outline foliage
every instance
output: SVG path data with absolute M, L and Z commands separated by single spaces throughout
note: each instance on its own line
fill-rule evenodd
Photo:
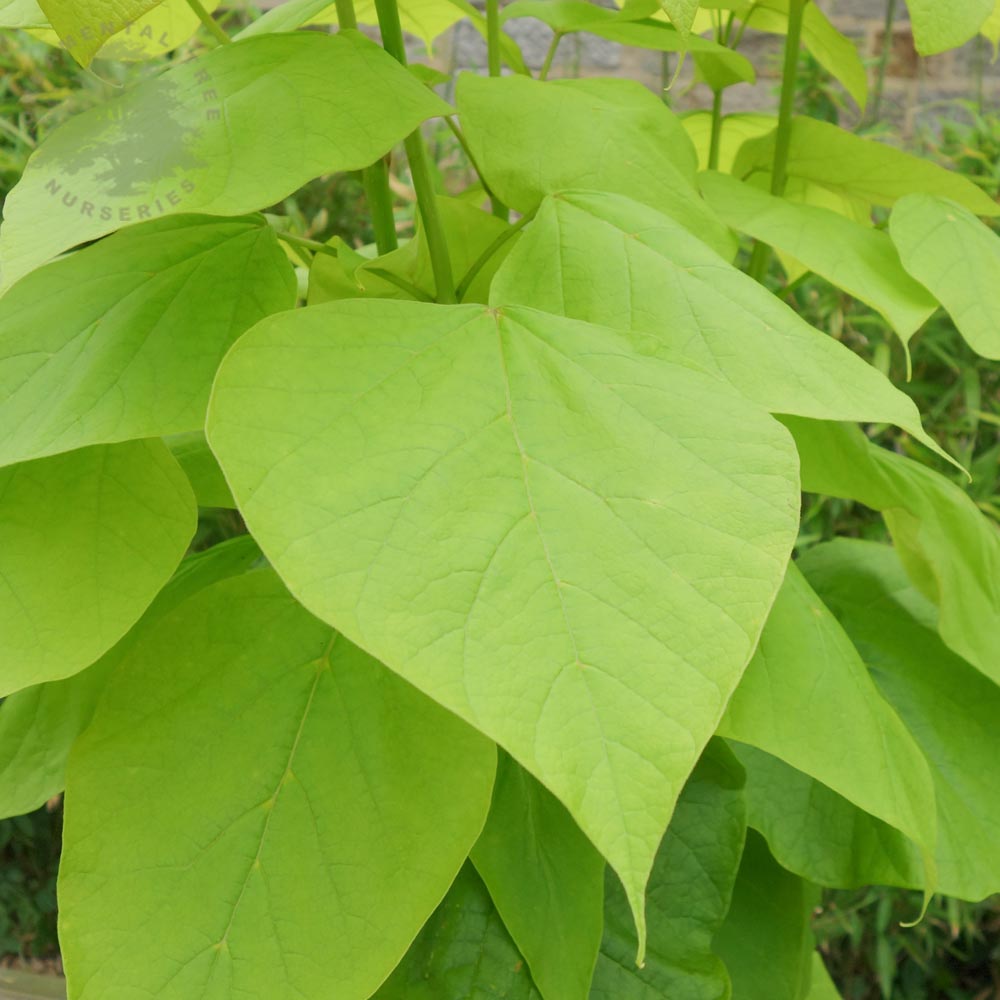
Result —
M 836 125 L 837 109 L 814 90 L 804 103 L 827 120 L 794 113 L 800 43 L 862 108 L 865 70 L 852 46 L 808 0 L 629 0 L 616 12 L 579 0 L 487 4 L 486 17 L 459 0 L 336 4 L 337 34 L 297 30 L 334 15 L 319 0 L 293 0 L 263 17 L 227 21 L 193 0 L 84 5 L 18 0 L 0 5 L 0 23 L 59 41 L 80 60 L 126 63 L 124 90 L 92 100 L 42 138 L 4 203 L 0 313 L 0 625 L 0 814 L 20 816 L 66 790 L 59 935 L 71 998 L 298 996 L 470 998 L 804 1000 L 826 992 L 810 922 L 822 888 L 884 885 L 975 901 L 1000 889 L 1000 799 L 989 778 L 1000 712 L 1000 550 L 990 449 L 948 396 L 922 382 L 929 363 L 961 357 L 960 393 L 986 415 L 998 348 L 985 290 L 995 286 L 1000 240 L 980 219 L 1000 216 L 988 186 Z M 661 52 L 686 51 L 717 96 L 712 112 L 682 119 L 630 81 L 533 79 L 503 26 L 519 16 Z M 406 66 L 402 25 L 427 33 L 464 15 L 488 37 L 490 75 L 460 74 L 451 106 Z M 722 117 L 722 92 L 754 74 L 738 50 L 746 25 L 786 38 L 780 115 Z M 922 52 L 961 44 L 992 12 L 977 3 L 910 4 Z M 431 162 L 423 123 L 443 117 L 477 175 L 464 191 L 447 161 Z M 341 224 L 337 196 L 355 201 L 359 174 L 371 230 Z M 886 321 L 899 343 L 851 351 Z M 386 166 L 402 145 L 409 175 L 405 188 Z M 375 17 L 383 48 L 352 29 Z M 963 463 L 983 476 L 970 493 Z

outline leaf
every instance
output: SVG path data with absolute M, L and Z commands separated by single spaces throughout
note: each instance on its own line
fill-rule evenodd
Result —
M 38 5 L 37 0 L 0 0 L 0 28 L 32 28 L 44 26 L 48 24 L 45 14 Z
M 151 10 L 161 0 L 87 0 L 86 4 L 75 0 L 37 0 L 40 7 L 68 50 L 82 65 L 87 66 L 106 41 Z
M 772 195 L 720 173 L 707 173 L 700 177 L 701 191 L 711 206 L 727 224 L 790 255 L 814 272 L 881 313 L 905 344 L 936 310 L 938 301 L 905 271 L 892 241 L 886 233 L 854 222 L 828 209 L 795 203 Z
M 1000 836 L 1000 792 L 994 779 L 994 766 L 1000 752 L 1000 736 L 996 723 L 1000 709 L 1000 689 L 945 646 L 934 629 L 936 610 L 910 583 L 896 553 L 888 545 L 844 539 L 806 551 L 799 563 L 856 644 L 881 691 L 907 724 L 931 765 L 938 804 L 939 845 L 938 860 L 943 892 L 975 901 L 1000 890 L 1000 863 L 995 846 Z
M 561 35 L 583 31 L 624 45 L 666 52 L 691 52 L 697 61 L 706 56 L 713 56 L 712 64 L 722 74 L 716 82 L 719 88 L 741 82 L 753 82 L 755 78 L 754 66 L 742 55 L 717 43 L 652 19 L 632 20 L 624 13 L 598 6 L 588 0 L 516 0 L 503 8 L 502 21 L 528 17 L 540 20 Z
M 998 54 L 998 46 L 1000 46 L 1000 0 L 997 0 L 992 12 L 980 29 L 981 34 L 991 43 L 994 53 L 994 61 L 996 61 Z
M 399 15 L 404 31 L 421 39 L 429 52 L 433 47 L 433 42 L 464 17 L 463 11 L 450 0 L 398 0 Z M 378 27 L 378 18 L 374 0 L 357 0 L 356 15 L 360 23 Z M 325 11 L 311 18 L 309 23 L 337 23 L 336 6 L 328 3 Z
M 95 58 L 123 61 L 143 61 L 165 55 L 189 40 L 197 31 L 201 22 L 186 0 L 159 0 L 152 9 L 105 40 L 96 53 Z M 58 34 L 49 28 L 42 28 L 31 33 L 52 45 L 61 44 Z M 209 14 L 218 7 L 220 0 L 202 0 L 202 5 Z
M 746 794 L 750 825 L 765 837 L 774 856 L 783 867 L 819 885 L 847 889 L 876 884 L 917 889 L 925 884 L 924 867 L 914 844 L 898 830 L 862 810 L 820 782 L 767 753 L 747 745 L 735 743 L 731 747 L 747 772 Z M 939 870 L 939 888 L 943 888 L 943 879 Z
M 876 688 L 853 644 L 793 563 L 789 569 L 752 661 L 731 700 L 718 731 L 720 735 L 746 743 L 774 755 L 826 785 L 861 808 L 906 834 L 919 846 L 924 861 L 927 892 L 934 892 L 936 828 L 935 788 L 928 765 L 918 745 Z
M 818 951 L 813 953 L 812 959 L 811 980 L 810 990 L 806 996 L 806 1000 L 841 1000 L 841 995 L 834 984 Z
M 868 90 L 867 69 L 854 41 L 839 32 L 816 3 L 807 3 L 803 12 L 802 27 L 802 41 L 806 49 L 821 66 L 843 85 L 863 112 L 867 103 Z M 709 0 L 709 5 L 734 11 L 743 22 L 754 30 L 786 36 L 788 27 L 789 0 L 714 0 Z
M 390 56 L 355 32 L 332 35 L 307 32 L 259 37 L 221 47 L 145 81 L 110 103 L 80 114 L 50 134 L 29 161 L 22 178 L 7 198 L 0 240 L 6 285 L 64 250 L 150 216 L 197 212 L 216 215 L 241 215 L 271 205 L 320 174 L 361 168 L 375 161 L 425 119 L 449 109 Z M 280 136 L 273 135 L 276 121 L 283 123 Z
M 649 887 L 650 948 L 646 964 L 639 968 L 634 965 L 635 939 L 622 889 L 609 873 L 604 936 L 590 1000 L 714 1000 L 727 995 L 728 979 L 725 968 L 712 949 L 712 941 L 727 913 L 740 861 L 746 829 L 742 768 L 721 741 L 712 741 L 684 788 L 656 859 Z
M 1000 215 L 1000 206 L 972 182 L 963 176 L 878 141 L 862 138 L 835 125 L 806 117 L 795 117 L 791 125 L 788 170 L 790 176 L 813 181 L 846 195 L 862 197 L 875 205 L 891 206 L 906 194 L 921 193 L 950 198 L 979 215 L 990 216 Z M 770 171 L 774 156 L 775 133 L 745 142 L 731 171 L 739 178 L 746 179 L 750 174 Z
M 701 0 L 659 0 L 662 8 L 682 36 L 689 36 Z
M 915 405 L 885 378 L 842 345 L 807 324 L 760 285 L 730 265 L 677 223 L 621 196 L 570 191 L 545 202 L 496 277 L 492 293 L 493 305 L 516 303 L 608 326 L 651 334 L 682 357 L 731 382 L 741 393 L 773 412 L 806 414 L 845 420 L 874 420 L 896 423 L 937 451 L 936 443 L 923 432 Z
M 362 257 L 343 245 L 338 245 L 339 255 L 318 254 L 314 257 L 309 277 L 309 305 L 341 299 L 366 297 L 412 299 L 412 295 L 389 279 L 393 276 L 420 290 L 430 300 L 435 297 L 436 291 L 429 249 L 423 227 L 418 218 L 416 236 L 397 250 L 371 260 Z M 509 224 L 475 206 L 454 198 L 438 197 L 437 204 L 441 226 L 446 239 L 454 276 L 460 281 L 476 261 L 501 235 L 510 230 Z M 486 302 L 491 278 L 513 245 L 511 241 L 493 256 L 464 296 L 466 302 Z
M 100 446 L 0 469 L 0 660 L 4 665 L 0 685 L 0 695 L 79 672 L 113 646 L 140 617 L 181 560 L 195 527 L 195 504 L 185 478 L 161 442 L 141 441 L 109 446 Z
M 544 1000 L 587 1000 L 603 932 L 605 863 L 557 799 L 505 754 L 501 756 L 490 815 L 485 828 L 470 855 L 520 953 L 525 957 L 533 978 Z
M 915 47 L 920 54 L 926 56 L 957 48 L 975 36 L 992 12 L 994 0 L 907 0 L 907 7 L 910 15 Z
M 813 909 L 820 902 L 817 888 L 781 868 L 772 857 L 764 840 L 755 832 L 749 831 L 728 915 L 714 942 L 715 949 L 724 960 L 732 980 L 734 1000 L 798 1000 L 807 994 L 811 977 L 814 942 L 810 924 Z
M 962 335 L 974 350 L 985 357 L 1000 361 L 1000 303 L 997 299 L 996 290 L 1000 281 L 1000 236 L 955 202 L 923 195 L 909 195 L 895 205 L 890 221 L 890 232 L 906 269 L 935 295 L 949 312 Z
M 949 646 L 995 682 L 1000 683 L 1000 585 L 1000 533 L 962 489 L 933 470 L 870 444 L 857 428 L 784 418 L 796 438 L 803 469 L 803 488 L 810 492 L 855 499 L 882 512 L 908 573 L 926 597 L 939 606 L 941 637 Z
M 203 432 L 198 431 L 168 437 L 165 442 L 190 482 L 199 506 L 234 509 L 236 505 L 222 471 L 208 445 Z
M 499 743 L 556 795 L 624 880 L 641 929 L 643 888 L 678 792 L 715 727 L 752 650 L 777 588 L 796 532 L 798 501 L 794 456 L 768 417 L 717 380 L 672 361 L 656 341 L 526 310 L 351 299 L 266 319 L 232 348 L 216 380 L 207 433 L 253 535 L 301 602 L 400 674 Z
M 66 845 L 58 882 L 63 949 L 72 1000 L 126 993 L 171 998 L 227 998 L 240 993 L 282 998 L 323 994 L 334 981 L 343 1000 L 365 1000 L 388 974 L 446 891 L 485 821 L 495 766 L 493 746 L 300 608 L 270 571 L 260 571 L 210 586 L 166 616 L 133 649 L 112 680 L 91 725 L 71 754 L 67 788 Z
M 0 818 L 31 812 L 65 789 L 66 762 L 72 745 L 89 723 L 110 676 L 140 636 L 162 616 L 193 593 L 215 581 L 246 571 L 259 557 L 259 548 L 246 534 L 185 559 L 170 582 L 161 591 L 137 624 L 96 663 L 74 676 L 26 688 L 6 698 L 0 706 Z
M 734 250 L 732 237 L 701 200 L 695 188 L 696 154 L 681 124 L 660 99 L 635 82 L 620 79 L 535 81 L 520 77 L 489 78 L 462 73 L 457 84 L 457 99 L 466 138 L 486 182 L 503 202 L 524 213 L 533 210 L 545 195 L 576 187 L 629 195 L 675 219 L 725 256 Z M 520 151 L 526 147 L 537 152 L 525 158 Z M 513 133 L 520 137 L 516 147 L 508 139 Z
M 719 170 L 729 173 L 741 146 L 748 139 L 768 134 L 776 127 L 775 115 L 745 112 L 726 115 L 721 118 L 719 149 Z M 709 169 L 709 157 L 711 145 L 712 115 L 710 111 L 694 111 L 681 116 L 681 122 L 697 151 L 699 172 Z
M 271 229 L 258 218 L 223 219 L 185 216 L 157 220 L 127 230 L 27 275 L 0 300 L 0 423 L 8 430 L 0 443 L 0 466 L 96 444 L 202 429 L 211 382 L 222 356 L 242 332 L 268 314 L 295 306 L 295 276 Z
M 519 953 L 494 906 L 485 885 L 471 864 L 466 863 L 445 899 L 423 929 L 406 956 L 372 1000 L 543 1000 L 530 978 L 527 965 Z

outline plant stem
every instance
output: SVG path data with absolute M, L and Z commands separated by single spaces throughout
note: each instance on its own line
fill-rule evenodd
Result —
M 535 216 L 537 208 L 523 216 L 513 225 L 498 236 L 479 256 L 462 279 L 457 290 L 457 300 L 462 302 L 470 287 L 485 265 L 504 245 L 527 225 Z
M 710 170 L 717 170 L 719 165 L 722 122 L 722 112 L 723 92 L 721 89 L 714 92 L 712 111 L 710 144 L 708 164 Z
M 787 183 L 787 164 L 790 145 L 796 86 L 796 77 L 802 33 L 804 10 L 809 0 L 790 0 L 788 29 L 785 46 L 781 95 L 771 180 L 771 193 L 777 197 L 783 197 Z M 748 273 L 762 283 L 767 273 L 771 251 L 768 245 L 758 241 L 754 247 Z
M 486 181 L 460 127 L 451 116 L 446 116 L 445 120 L 479 179 L 481 184 L 491 203 L 492 214 L 506 222 L 509 218 L 509 209 L 495 194 Z
M 488 69 L 490 77 L 497 77 L 501 75 L 501 54 L 499 8 L 499 0 L 486 0 L 487 39 L 488 53 Z
M 897 0 L 887 0 L 886 14 L 883 33 L 882 46 L 872 98 L 870 114 L 870 121 L 874 123 L 879 121 L 885 81 L 889 61 L 891 57 L 893 41 L 893 28 Z
M 208 12 L 199 0 L 187 0 L 188 5 L 207 29 L 220 44 L 230 44 L 232 40 Z
M 454 280 L 447 244 L 437 206 L 435 190 L 423 137 L 418 127 L 404 142 L 425 235 L 427 239 L 438 302 L 452 303 L 456 301 Z M 374 0 L 384 49 L 405 67 L 407 63 L 404 39 L 396 0 Z
M 363 170 L 362 179 L 379 257 L 398 248 L 398 242 L 393 211 L 393 199 L 389 184 L 388 164 L 385 159 L 381 159 Z M 358 24 L 353 0 L 336 0 L 335 4 L 339 29 L 348 30 L 357 29 Z
M 336 248 L 330 246 L 313 240 L 285 232 L 276 232 L 277 238 L 293 247 L 310 251 L 314 253 L 322 253 L 330 256 L 337 257 L 338 255 Z
M 362 176 L 365 192 L 379 256 L 382 256 L 398 248 L 398 239 L 395 224 L 392 193 L 389 184 L 389 171 L 386 159 L 382 158 L 364 169 Z
M 335 0 L 338 25 L 341 30 L 357 29 L 357 20 L 353 0 Z
M 544 61 L 539 73 L 539 80 L 546 80 L 553 63 L 556 52 L 563 36 L 561 33 L 557 32 L 554 35 L 546 54 Z

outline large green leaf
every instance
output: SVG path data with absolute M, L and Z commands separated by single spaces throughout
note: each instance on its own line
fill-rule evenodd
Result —
M 952 201 L 914 193 L 899 201 L 894 208 L 890 221 L 890 232 L 906 269 L 938 298 L 951 315 L 959 330 L 973 349 L 985 357 L 1000 361 L 1000 300 L 996 294 L 1000 283 L 1000 237 L 965 208 Z
M 94 58 L 124 61 L 140 61 L 163 56 L 191 38 L 202 24 L 187 0 L 160 0 L 148 12 L 128 24 L 121 30 L 102 41 Z M 53 45 L 62 44 L 57 32 L 48 27 L 43 27 L 30 33 Z M 220 0 L 202 0 L 202 5 L 209 14 L 218 7 Z
M 328 994 L 332 982 L 343 1000 L 365 1000 L 391 970 L 445 893 L 486 819 L 495 767 L 494 746 L 303 610 L 270 571 L 259 571 L 209 586 L 166 616 L 133 647 L 112 680 L 90 726 L 71 753 L 67 783 L 66 842 L 59 882 L 61 932 L 71 1000 L 147 995 L 180 1000 L 255 995 L 279 1000 Z
M 867 70 L 854 41 L 841 33 L 831 22 L 817 3 L 806 3 L 802 21 L 802 43 L 819 64 L 841 83 L 863 111 L 867 101 Z M 789 0 L 702 0 L 702 8 L 731 11 L 745 25 L 756 31 L 785 35 L 788 28 Z
M 427 117 L 446 112 L 449 108 L 386 53 L 355 31 L 332 35 L 310 32 L 256 37 L 219 48 L 142 83 L 110 103 L 80 114 L 51 134 L 30 159 L 23 176 L 7 198 L 0 240 L 5 285 L 64 250 L 134 222 L 180 212 L 238 216 L 273 204 L 319 174 L 364 167 L 379 158 Z
M 481 879 L 470 862 L 461 871 L 445 899 L 423 929 L 407 955 L 375 996 L 374 1000 L 544 1000 L 532 981 L 527 965 L 510 936 Z
M 636 936 L 625 895 L 618 880 L 608 872 L 604 936 L 589 998 L 595 1000 L 716 1000 L 727 995 L 728 981 L 724 965 L 712 951 L 712 938 L 724 920 L 741 857 L 746 826 L 742 794 L 743 770 L 721 742 L 710 743 L 682 792 L 669 827 L 660 846 L 649 887 L 649 955 L 643 968 L 635 966 Z M 377 1000 L 542 1000 L 483 883 L 468 865 L 395 973 L 376 996 Z M 574 902 L 571 888 L 563 906 Z
M 994 681 L 1000 683 L 1000 537 L 995 525 L 984 516 L 969 495 L 949 480 L 925 466 L 870 444 L 857 428 L 844 425 L 785 418 L 795 437 L 802 463 L 803 488 L 809 492 L 851 498 L 882 512 L 908 573 L 926 597 L 938 605 L 940 613 L 939 632 L 949 646 Z
M 602 937 L 605 866 L 603 860 L 580 830 L 559 801 L 505 753 L 500 761 L 490 814 L 485 828 L 471 856 L 520 952 L 525 956 L 533 979 L 545 1000 L 587 1000 Z
M 115 445 L 98 446 L 3 468 L 0 475 L 0 695 L 78 673 L 114 645 L 142 614 L 179 563 L 195 529 L 196 507 L 185 477 L 161 441 L 138 441 Z
M 755 73 L 752 63 L 742 55 L 715 42 L 680 30 L 659 20 L 647 19 L 633 20 L 624 12 L 617 12 L 586 0 L 515 0 L 503 9 L 503 21 L 527 17 L 541 20 L 561 36 L 582 31 L 625 45 L 665 52 L 690 52 L 701 67 L 709 72 L 714 69 L 720 76 L 712 81 L 719 89 L 740 82 L 754 82 Z M 658 9 L 658 0 L 653 6 Z
M 701 190 L 711 206 L 729 225 L 790 255 L 809 269 L 880 312 L 905 344 L 938 307 L 938 301 L 904 269 L 892 240 L 886 233 L 850 220 L 831 210 L 775 197 L 753 186 L 719 173 L 706 173 L 700 177 Z
M 0 818 L 30 812 L 64 789 L 66 762 L 73 743 L 89 723 L 109 676 L 146 629 L 187 597 L 211 583 L 245 571 L 260 557 L 259 549 L 250 537 L 245 535 L 186 558 L 165 588 L 159 593 L 141 620 L 94 665 L 74 676 L 24 689 L 6 698 L 0 706 Z
M 0 466 L 95 444 L 190 431 L 202 428 L 212 379 L 224 353 L 242 332 L 266 315 L 295 306 L 294 273 L 272 230 L 259 220 L 175 216 L 131 228 L 30 274 L 0 300 L 0 423 L 6 429 L 0 445 Z
M 995 763 L 1000 755 L 1000 689 L 945 646 L 932 626 L 937 612 L 911 584 L 895 552 L 885 545 L 844 539 L 807 551 L 799 563 L 859 648 L 881 690 L 903 718 L 931 764 L 938 803 L 939 844 L 938 857 L 943 892 L 976 900 L 1000 890 L 1000 857 L 995 847 L 1000 840 L 1000 790 L 995 779 Z
M 915 44 L 918 52 L 926 56 L 959 47 L 976 35 L 993 10 L 993 0 L 907 0 L 907 6 L 910 16 Z
M 644 884 L 677 796 L 743 671 L 779 584 L 797 527 L 798 487 L 794 455 L 773 421 L 721 381 L 676 362 L 655 338 L 615 331 L 527 310 L 350 299 L 266 319 L 233 347 L 218 375 L 209 414 L 209 438 L 251 530 L 297 597 L 314 612 L 502 745 L 558 797 L 623 879 L 641 927 Z
M 933 890 L 936 835 L 935 789 L 928 765 L 916 742 L 880 694 L 848 636 L 792 563 L 755 653 L 719 727 L 719 734 L 762 749 L 822 782 L 863 809 L 908 835 L 920 847 L 927 872 L 928 890 Z
M 750 830 L 748 836 L 728 915 L 714 942 L 715 949 L 724 959 L 732 981 L 732 1000 L 799 1000 L 807 994 L 811 980 L 814 943 L 811 927 L 812 911 L 819 901 L 818 889 L 777 865 L 761 836 Z
M 813 953 L 810 988 L 805 1000 L 841 1000 L 841 996 L 830 975 L 819 952 Z
M 749 139 L 765 135 L 776 127 L 776 119 L 774 115 L 752 112 L 742 112 L 722 116 L 719 128 L 719 170 L 729 173 L 743 143 Z M 700 170 L 709 170 L 713 117 L 711 111 L 693 111 L 682 116 L 681 121 L 696 150 Z
M 678 354 L 727 379 L 745 395 L 772 411 L 843 420 L 870 420 L 897 423 L 930 447 L 937 447 L 923 431 L 914 403 L 851 351 L 809 325 L 752 279 L 733 267 L 678 224 L 625 197 L 585 192 L 568 192 L 546 201 L 493 282 L 492 301 L 496 306 L 517 303 L 608 326 L 652 334 Z
M 765 752 L 744 744 L 732 743 L 732 748 L 747 772 L 746 793 L 750 826 L 762 832 L 780 865 L 820 885 L 841 888 L 853 888 L 873 884 L 919 889 L 925 883 L 924 866 L 915 845 L 903 833 L 866 812 L 818 781 Z
M 40 7 L 66 47 L 82 65 L 87 65 L 107 40 L 137 20 L 157 5 L 161 0 L 66 0 L 37 0 Z
M 44 13 L 38 5 L 36 0 L 0 0 L 0 28 L 34 28 L 47 26 L 48 22 Z
M 718 1000 L 729 995 L 726 969 L 712 950 L 713 937 L 723 925 L 740 862 L 746 830 L 745 806 L 742 795 L 743 771 L 721 741 L 712 741 L 686 785 L 658 853 L 649 885 L 649 956 L 642 969 L 634 966 L 635 938 L 626 901 L 617 881 L 609 873 L 604 936 L 590 1000 Z
M 618 79 L 563 80 L 542 83 L 522 77 L 488 78 L 466 73 L 458 77 L 457 98 L 466 138 L 487 184 L 507 204 L 524 213 L 536 208 L 543 196 L 569 188 L 582 188 L 626 194 L 673 217 L 725 256 L 734 251 L 732 236 L 699 197 L 695 186 L 697 155 L 681 124 L 660 99 L 636 82 Z M 521 154 L 524 148 L 534 151 L 530 158 Z
M 950 198 L 979 215 L 992 216 L 1000 215 L 1000 206 L 970 180 L 935 164 L 878 141 L 861 137 L 835 125 L 808 117 L 795 117 L 792 122 L 788 158 L 789 176 L 813 181 L 848 195 L 862 197 L 876 205 L 890 206 L 907 194 L 920 193 Z M 773 162 L 776 132 L 765 136 L 748 140 L 743 146 L 733 166 L 733 173 L 744 180 L 751 174 L 770 171 Z
M 990 15 L 982 25 L 980 29 L 981 34 L 990 42 L 993 48 L 995 62 L 1000 52 L 1000 0 L 997 0 Z

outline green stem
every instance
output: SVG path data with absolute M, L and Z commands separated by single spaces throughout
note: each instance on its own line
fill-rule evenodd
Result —
M 671 104 L 670 86 L 672 82 L 671 69 L 671 61 L 669 52 L 663 52 L 661 58 L 661 96 L 664 103 L 669 107 Z
M 462 279 L 457 290 L 457 299 L 461 303 L 476 278 L 490 259 L 534 218 L 537 211 L 537 207 L 523 216 L 513 225 L 498 236 L 479 256 Z
M 388 164 L 385 159 L 381 159 L 363 170 L 362 179 L 379 257 L 398 248 L 398 242 L 393 211 L 393 200 L 389 182 Z M 358 24 L 353 0 L 335 0 L 338 23 L 340 30 L 348 30 L 357 29 Z
M 561 33 L 557 32 L 554 35 L 546 54 L 544 61 L 539 74 L 539 80 L 546 80 L 553 63 L 556 52 L 563 36 Z
M 442 224 L 438 211 L 435 191 L 424 140 L 419 128 L 404 140 L 405 147 L 424 231 L 427 241 L 438 301 L 444 303 L 455 303 L 455 287 L 450 258 Z M 396 0 L 374 0 L 384 49 L 405 67 L 407 63 L 404 39 Z
M 486 0 L 487 39 L 488 53 L 488 69 L 490 77 L 497 77 L 501 75 L 501 58 L 499 0 Z
M 874 123 L 879 121 L 884 88 L 888 65 L 891 57 L 893 44 L 893 29 L 897 0 L 887 0 L 886 14 L 883 31 L 882 46 L 872 98 L 870 114 L 870 121 Z
M 719 165 L 722 124 L 722 112 L 723 90 L 714 91 L 712 111 L 710 146 L 708 164 L 710 170 L 717 170 Z
M 456 138 L 478 177 L 483 188 L 490 200 L 493 215 L 505 221 L 509 220 L 509 209 L 496 195 L 489 186 L 484 177 L 461 129 L 451 116 L 446 116 L 445 121 Z
M 379 257 L 398 248 L 398 239 L 395 224 L 392 193 L 389 184 L 389 173 L 387 161 L 383 158 L 363 170 L 362 177 Z
M 771 180 L 771 193 L 778 198 L 784 195 L 787 182 L 787 165 L 790 146 L 797 74 L 805 5 L 810 0 L 790 0 L 788 30 L 785 45 L 781 95 Z M 748 273 L 761 283 L 765 278 L 770 260 L 770 247 L 758 241 L 754 247 Z
M 294 248 L 307 250 L 316 253 L 322 253 L 330 256 L 337 257 L 338 253 L 335 247 L 289 233 L 275 231 L 278 239 L 288 244 Z
M 335 4 L 339 28 L 343 30 L 357 29 L 357 20 L 353 0 L 335 0 Z
M 232 40 L 208 12 L 199 0 L 187 0 L 188 5 L 207 29 L 220 44 L 230 44 Z

